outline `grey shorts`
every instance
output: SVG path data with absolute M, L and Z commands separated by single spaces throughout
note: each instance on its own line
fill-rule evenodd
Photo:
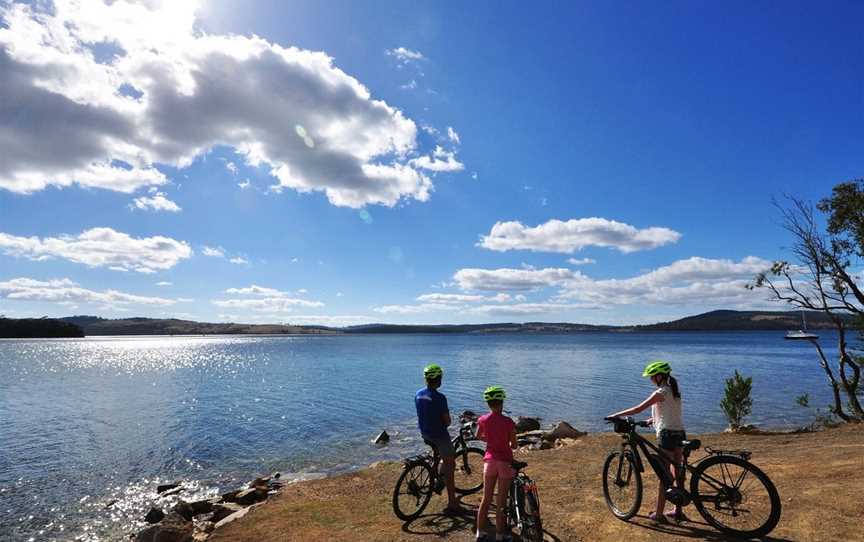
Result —
M 425 442 L 437 450 L 441 457 L 451 457 L 455 456 L 455 451 L 449 436 L 439 436 L 433 437 L 426 435 L 422 435 Z
M 672 451 L 676 448 L 682 447 L 682 441 L 686 440 L 686 435 L 685 431 L 671 430 L 664 429 L 659 432 L 658 439 L 658 444 L 659 448 Z

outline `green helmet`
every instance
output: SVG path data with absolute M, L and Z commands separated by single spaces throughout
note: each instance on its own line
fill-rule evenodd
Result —
M 655 360 L 647 364 L 643 372 L 643 377 L 648 377 L 660 374 L 665 374 L 667 375 L 671 373 L 671 366 L 667 362 L 660 360 Z
M 502 401 L 506 398 L 506 394 L 504 389 L 500 386 L 495 385 L 487 388 L 484 392 L 484 400 L 487 401 L 498 400 Z
M 423 372 L 424 376 L 427 380 L 433 380 L 439 378 L 443 375 L 443 369 L 439 365 L 435 364 L 430 364 L 425 367 Z

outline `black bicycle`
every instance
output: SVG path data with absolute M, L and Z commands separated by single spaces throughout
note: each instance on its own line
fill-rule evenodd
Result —
M 706 447 L 707 455 L 692 464 L 687 463 L 691 452 L 700 448 L 702 442 L 695 440 L 683 441 L 684 461 L 677 470 L 679 480 L 673 480 L 668 468 L 673 462 L 654 445 L 636 432 L 636 427 L 648 427 L 648 422 L 636 422 L 631 418 L 613 418 L 605 418 L 614 425 L 615 432 L 622 434 L 623 441 L 620 449 L 609 453 L 603 467 L 603 488 L 605 500 L 611 512 L 620 519 L 627 520 L 636 515 L 641 505 L 643 464 L 639 451 L 645 457 L 666 488 L 666 499 L 675 505 L 685 506 L 692 502 L 701 516 L 710 524 L 721 531 L 740 537 L 751 538 L 764 536 L 775 528 L 781 516 L 781 501 L 777 490 L 766 474 L 750 462 L 751 453 L 745 450 L 716 450 Z M 683 488 L 687 471 L 691 474 L 689 492 Z
M 396 516 L 404 521 L 413 520 L 421 514 L 430 501 L 433 492 L 440 494 L 445 488 L 445 480 L 439 473 L 440 456 L 437 449 L 431 442 L 425 441 L 432 451 L 405 459 L 402 473 L 396 483 L 392 499 L 393 510 Z M 456 468 L 454 474 L 456 492 L 468 494 L 478 491 L 483 485 L 483 460 L 485 451 L 478 447 L 469 447 L 468 442 L 476 439 L 477 417 L 472 413 L 465 413 L 459 416 L 460 424 L 459 434 L 452 441 L 455 450 Z
M 512 466 L 517 473 L 509 488 L 506 513 L 508 527 L 511 529 L 515 527 L 519 529 L 521 540 L 525 542 L 543 542 L 543 532 L 540 514 L 540 502 L 536 483 L 521 470 L 528 466 L 526 462 L 513 461 Z

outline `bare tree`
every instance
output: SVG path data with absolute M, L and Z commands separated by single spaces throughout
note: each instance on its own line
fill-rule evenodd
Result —
M 831 409 L 837 417 L 847 422 L 864 422 L 864 412 L 860 401 L 862 360 L 853 355 L 847 338 L 849 314 L 864 319 L 864 294 L 854 280 L 850 267 L 856 255 L 847 241 L 834 234 L 821 233 L 814 216 L 814 209 L 810 204 L 795 198 L 789 198 L 790 207 L 778 206 L 782 214 L 784 228 L 793 235 L 794 242 L 791 249 L 795 262 L 776 261 L 770 270 L 758 275 L 749 288 L 764 288 L 770 291 L 774 299 L 786 302 L 796 307 L 825 313 L 838 331 L 838 359 L 833 369 L 823 350 L 816 340 L 811 340 L 818 353 L 819 361 L 832 387 L 834 404 Z

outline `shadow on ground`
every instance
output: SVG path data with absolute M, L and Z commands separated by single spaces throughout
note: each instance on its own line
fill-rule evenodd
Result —
M 790 539 L 773 537 L 769 536 L 752 539 L 746 539 L 729 535 L 719 532 L 711 526 L 705 523 L 699 521 L 689 520 L 679 523 L 656 524 L 648 516 L 637 515 L 638 521 L 629 521 L 631 525 L 655 532 L 667 534 L 685 538 L 689 538 L 713 542 L 740 542 L 744 540 L 758 540 L 764 542 L 796 542 Z

